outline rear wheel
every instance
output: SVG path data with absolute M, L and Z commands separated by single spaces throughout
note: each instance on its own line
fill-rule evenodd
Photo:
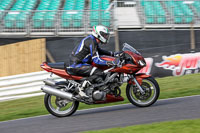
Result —
M 126 94 L 129 101 L 134 105 L 140 107 L 147 107 L 153 104 L 157 101 L 158 98 L 160 93 L 160 89 L 158 84 L 156 80 L 152 77 L 147 77 L 149 78 L 144 78 L 142 81 L 141 87 L 142 87 L 145 92 L 145 94 L 144 95 L 140 93 L 140 91 L 138 87 L 132 84 L 128 84 L 126 88 Z
M 70 101 L 66 99 L 61 98 L 53 95 L 47 94 L 45 94 L 44 100 L 45 106 L 48 111 L 48 112 L 57 117 L 64 117 L 72 115 L 77 109 L 79 105 L 79 102 L 77 101 Z

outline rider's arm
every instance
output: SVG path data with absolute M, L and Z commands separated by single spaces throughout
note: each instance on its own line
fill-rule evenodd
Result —
M 107 61 L 103 60 L 99 57 L 98 50 L 93 57 L 92 58 L 92 59 L 95 64 L 102 65 L 107 65 L 109 63 Z
M 92 60 L 95 64 L 102 65 L 107 65 L 107 61 L 101 59 L 98 52 L 97 48 L 95 48 L 94 44 L 90 44 L 89 46 L 90 50 L 90 55 L 91 53 Z
M 112 51 L 108 51 L 103 49 L 98 46 L 97 47 L 97 48 L 99 55 L 103 55 L 114 56 L 114 53 Z
M 99 65 L 106 65 L 110 66 L 117 65 L 119 62 L 119 60 L 109 61 L 104 60 L 100 58 L 98 51 L 97 51 L 94 49 L 92 43 L 90 46 L 90 53 L 92 57 L 92 61 L 96 64 Z

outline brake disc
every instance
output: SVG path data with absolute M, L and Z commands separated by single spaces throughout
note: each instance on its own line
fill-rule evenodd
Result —
M 151 97 L 152 92 L 151 87 L 148 83 L 143 82 L 141 86 L 143 89 L 145 93 L 144 95 L 141 94 L 139 88 L 135 87 L 133 90 L 133 94 L 134 93 L 136 98 L 140 100 L 146 100 Z

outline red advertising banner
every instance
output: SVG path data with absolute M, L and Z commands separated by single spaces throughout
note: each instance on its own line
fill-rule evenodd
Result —
M 186 74 L 197 73 L 199 72 L 200 64 L 200 54 L 199 52 L 197 53 L 182 54 L 178 54 L 167 56 L 162 56 L 163 61 L 159 63 L 155 63 L 156 68 L 157 67 L 160 67 L 167 70 L 171 70 L 172 71 L 172 75 L 175 76 L 180 76 Z

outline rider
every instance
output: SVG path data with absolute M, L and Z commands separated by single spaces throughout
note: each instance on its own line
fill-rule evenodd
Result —
M 76 46 L 71 55 L 70 62 L 70 67 L 72 68 L 71 70 L 74 74 L 86 77 L 91 77 L 87 80 L 85 80 L 79 90 L 79 95 L 87 97 L 85 93 L 83 91 L 87 83 L 91 84 L 91 82 L 100 83 L 104 82 L 103 81 L 104 74 L 102 70 L 92 66 L 91 63 L 92 62 L 93 62 L 98 65 L 105 65 L 114 66 L 118 65 L 120 61 L 117 58 L 113 61 L 107 61 L 100 59 L 100 55 L 116 56 L 120 53 L 116 52 L 113 52 L 104 50 L 99 47 L 99 43 L 100 44 L 106 45 L 109 41 L 110 35 L 109 30 L 107 27 L 100 25 L 93 27 L 92 34 L 84 38 L 78 46 L 77 48 Z

